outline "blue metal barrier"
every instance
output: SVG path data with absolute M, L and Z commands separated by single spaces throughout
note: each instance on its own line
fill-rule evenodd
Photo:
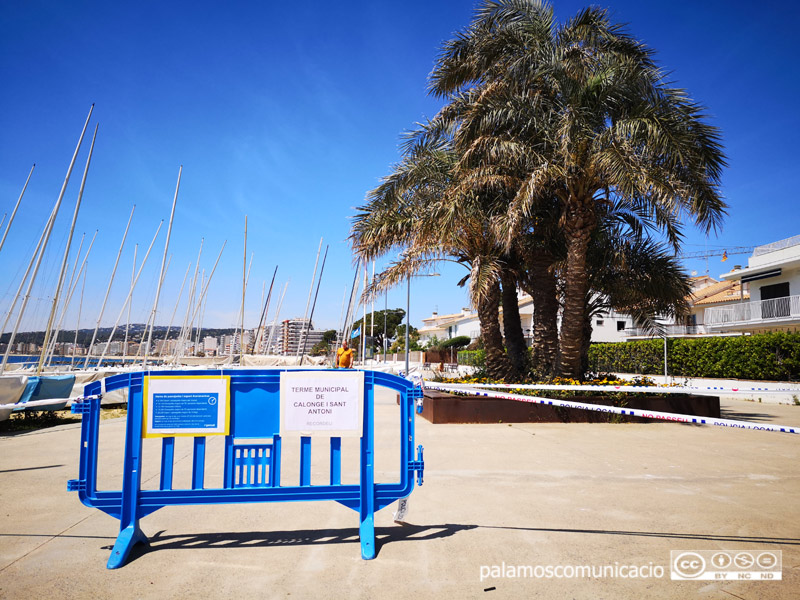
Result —
M 73 404 L 71 412 L 82 415 L 79 479 L 68 481 L 68 491 L 77 491 L 83 504 L 96 508 L 120 520 L 120 531 L 106 567 L 111 569 L 123 566 L 132 547 L 138 542 L 147 543 L 147 538 L 139 526 L 139 520 L 162 507 L 173 505 L 333 500 L 359 513 L 362 559 L 375 558 L 374 512 L 412 493 L 415 473 L 421 486 L 424 465 L 421 445 L 414 457 L 414 400 L 422 397 L 422 390 L 405 379 L 381 372 L 365 371 L 363 413 L 360 437 L 360 463 L 359 484 L 345 485 L 341 483 L 341 437 L 330 437 L 330 480 L 328 485 L 311 485 L 311 437 L 300 437 L 300 485 L 281 485 L 280 373 L 299 370 L 275 369 L 257 370 L 233 369 L 212 371 L 157 371 L 125 373 L 86 385 L 83 392 L 87 399 Z M 187 377 L 230 377 L 230 424 L 224 447 L 224 470 L 222 487 L 204 487 L 206 436 L 194 435 L 191 489 L 173 489 L 174 437 L 162 437 L 159 490 L 141 490 L 142 455 L 144 424 L 144 385 L 147 377 Z M 128 388 L 128 404 L 122 490 L 97 491 L 98 445 L 101 392 Z M 377 385 L 397 391 L 400 396 L 400 481 L 395 483 L 374 483 L 374 389 Z M 270 443 L 246 443 L 254 439 L 270 439 Z

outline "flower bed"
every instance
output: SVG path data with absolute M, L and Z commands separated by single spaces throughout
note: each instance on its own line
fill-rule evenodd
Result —
M 575 408 L 566 408 L 514 400 L 469 396 L 455 392 L 447 393 L 436 390 L 425 390 L 422 417 L 435 424 L 444 423 L 469 423 L 588 422 L 650 422 L 650 419 L 612 414 Z M 719 397 L 684 394 L 658 394 L 658 388 L 654 386 L 653 394 L 614 392 L 559 391 L 519 389 L 503 389 L 504 393 L 566 399 L 592 404 L 710 417 L 720 417 Z M 604 378 L 585 383 L 613 386 L 654 385 L 642 380 L 627 382 L 613 379 Z M 444 383 L 461 383 L 486 384 L 495 382 L 482 378 L 445 379 Z M 547 383 L 565 385 L 579 385 L 579 381 L 559 379 Z

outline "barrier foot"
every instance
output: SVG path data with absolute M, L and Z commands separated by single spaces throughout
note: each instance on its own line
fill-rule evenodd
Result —
M 361 521 L 359 534 L 360 534 L 362 560 L 370 560 L 376 558 L 374 516 L 371 514 Z
M 113 548 L 107 564 L 107 569 L 115 569 L 124 565 L 133 546 L 138 543 L 148 544 L 148 540 L 146 536 L 137 525 L 131 525 L 120 531 Z

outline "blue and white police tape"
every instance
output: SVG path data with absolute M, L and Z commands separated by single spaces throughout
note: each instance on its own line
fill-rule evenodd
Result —
M 462 387 L 466 389 L 479 388 L 525 389 L 551 391 L 595 391 L 636 393 L 681 394 L 691 393 L 704 395 L 735 394 L 751 394 L 755 393 L 764 394 L 782 394 L 793 393 L 800 394 L 800 388 L 723 387 L 719 386 L 665 386 L 589 385 L 524 384 L 508 384 L 490 383 L 472 384 L 454 383 L 449 385 Z
M 513 394 L 475 388 L 467 388 L 459 385 L 435 383 L 426 381 L 424 387 L 430 389 L 454 392 L 476 396 L 511 400 L 569 408 L 573 408 L 624 415 L 686 423 L 779 432 L 796 434 L 800 432 L 800 428 L 787 426 L 757 423 L 752 422 L 681 414 L 594 404 Z M 580 386 L 565 386 L 573 389 Z

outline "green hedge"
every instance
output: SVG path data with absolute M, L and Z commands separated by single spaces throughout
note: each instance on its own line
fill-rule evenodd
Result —
M 485 350 L 480 350 L 468 351 L 459 351 L 457 357 L 458 364 L 481 367 L 485 366 Z
M 736 378 L 756 380 L 800 381 L 800 334 L 775 332 L 748 336 L 688 338 L 669 338 L 667 342 L 668 374 L 676 376 L 715 378 Z M 663 338 L 629 342 L 592 344 L 589 351 L 589 368 L 594 372 L 636 373 L 650 375 L 664 374 L 664 343 Z

